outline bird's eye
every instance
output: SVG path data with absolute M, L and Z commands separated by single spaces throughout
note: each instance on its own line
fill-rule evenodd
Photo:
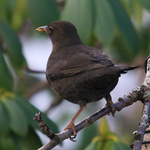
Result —
M 50 25 L 49 30 L 52 31 L 53 29 L 52 25 L 51 27 Z

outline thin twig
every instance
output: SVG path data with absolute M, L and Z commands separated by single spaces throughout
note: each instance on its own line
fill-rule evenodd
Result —
M 23 96 L 27 99 L 30 99 L 34 94 L 43 89 L 49 87 L 49 85 L 47 81 L 44 81 L 40 82 L 33 86 L 28 93 L 27 92 L 25 96 Z
M 52 130 L 50 130 L 50 128 L 46 125 L 44 121 L 42 121 L 41 112 L 37 113 L 36 113 L 35 117 L 33 119 L 37 121 L 39 126 L 41 129 L 42 133 L 47 135 L 50 139 L 54 139 L 56 135 L 54 134 Z
M 143 113 L 140 124 L 139 129 L 137 133 L 134 138 L 135 139 L 134 144 L 134 150 L 141 150 L 141 146 L 142 146 L 143 139 L 145 132 L 145 131 L 148 126 L 148 117 L 149 119 L 148 115 L 149 117 L 150 102 L 146 102 L 144 105 Z

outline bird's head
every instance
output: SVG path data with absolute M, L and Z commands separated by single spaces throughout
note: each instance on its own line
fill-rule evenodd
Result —
M 47 26 L 42 26 L 36 29 L 37 30 L 41 32 L 47 33 L 52 41 L 53 45 L 54 45 L 59 43 L 67 45 L 76 44 L 80 44 L 82 43 L 78 34 L 75 26 L 71 23 L 67 21 L 55 21 L 51 23 Z

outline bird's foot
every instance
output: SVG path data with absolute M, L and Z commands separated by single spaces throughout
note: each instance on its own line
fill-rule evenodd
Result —
M 112 101 L 108 101 L 106 105 L 111 109 L 111 113 L 114 118 L 114 116 L 116 111 L 114 107 L 113 106 L 113 102 Z
M 64 130 L 71 129 L 72 129 L 73 134 L 70 138 L 71 141 L 76 142 L 76 140 L 73 140 L 76 138 L 77 134 L 77 132 L 75 130 L 74 122 L 72 123 L 71 121 Z

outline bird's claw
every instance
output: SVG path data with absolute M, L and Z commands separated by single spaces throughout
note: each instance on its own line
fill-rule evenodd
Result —
M 110 108 L 112 116 L 114 117 L 116 111 L 114 107 L 113 108 L 113 103 L 110 101 L 108 101 L 106 105 L 107 106 Z
M 76 142 L 78 140 L 73 140 L 75 139 L 77 135 L 74 135 L 70 137 L 70 139 L 72 142 Z
M 78 140 L 73 140 L 76 138 L 77 134 L 76 130 L 75 132 L 75 128 L 74 124 L 70 123 L 72 124 L 70 124 L 63 130 L 72 129 L 73 134 L 70 138 L 71 141 L 76 142 Z

